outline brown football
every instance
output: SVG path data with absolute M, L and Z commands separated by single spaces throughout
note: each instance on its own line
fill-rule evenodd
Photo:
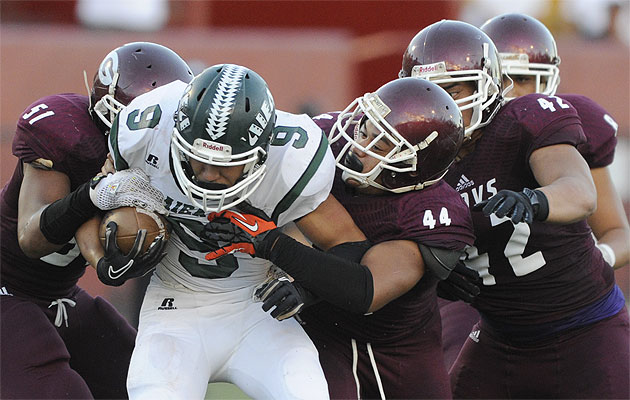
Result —
M 118 246 L 124 254 L 128 254 L 132 247 L 135 241 L 137 233 L 140 229 L 146 229 L 147 233 L 142 247 L 141 254 L 145 253 L 156 236 L 164 234 L 166 241 L 169 237 L 168 226 L 164 217 L 156 213 L 150 212 L 140 208 L 132 207 L 122 207 L 108 211 L 103 217 L 99 229 L 99 237 L 102 245 L 105 246 L 105 232 L 107 224 L 111 221 L 117 222 L 117 234 L 116 238 Z

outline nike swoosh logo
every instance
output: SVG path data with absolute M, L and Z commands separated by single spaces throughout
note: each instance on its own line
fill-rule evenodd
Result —
M 134 262 L 134 260 L 130 260 L 126 265 L 117 270 L 114 270 L 112 266 L 110 264 L 108 272 L 109 277 L 113 280 L 115 280 L 119 278 L 126 272 L 130 269 Z
M 233 218 L 247 228 L 253 232 L 256 232 L 258 229 L 258 225 L 257 220 L 254 225 L 249 224 L 247 221 L 241 219 L 234 216 Z

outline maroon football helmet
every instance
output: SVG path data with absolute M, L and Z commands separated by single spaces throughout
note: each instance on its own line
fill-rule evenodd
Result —
M 421 189 L 438 181 L 443 177 L 454 160 L 461 146 L 464 136 L 463 118 L 457 105 L 447 92 L 435 84 L 423 79 L 403 78 L 389 82 L 373 93 L 368 93 L 356 99 L 341 113 L 330 134 L 331 144 L 342 137 L 347 141 L 337 157 L 337 165 L 343 172 L 344 179 L 351 178 L 361 183 L 363 187 L 370 185 L 386 191 L 398 193 Z M 363 172 L 363 165 L 358 166 L 352 149 L 357 149 L 380 161 L 371 171 Z M 380 132 L 368 143 L 360 142 L 360 128 L 368 119 Z M 387 155 L 378 154 L 372 150 L 382 138 L 394 145 Z M 382 184 L 375 180 L 380 176 Z
M 465 131 L 466 138 L 470 136 L 474 130 L 489 123 L 500 107 L 502 99 L 502 77 L 499 57 L 496 47 L 487 35 L 472 25 L 460 21 L 442 20 L 423 29 L 412 39 L 403 56 L 402 65 L 399 77 L 419 77 L 440 84 L 470 82 L 476 85 L 474 94 L 456 101 L 461 110 L 473 109 L 472 119 Z
M 110 129 L 112 122 L 118 112 L 134 98 L 153 89 L 177 80 L 183 81 L 187 83 L 193 79 L 193 73 L 185 61 L 173 51 L 168 48 L 158 44 L 147 42 L 136 42 L 126 44 L 111 51 L 102 61 L 94 77 L 90 99 L 90 113 L 97 116 Z
M 554 37 L 544 24 L 532 17 L 524 14 L 511 13 L 497 16 L 489 20 L 480 27 L 494 42 L 499 52 L 503 69 L 503 73 L 509 76 L 532 75 L 536 77 L 536 92 L 548 95 L 554 95 L 560 82 L 558 66 L 560 62 Z

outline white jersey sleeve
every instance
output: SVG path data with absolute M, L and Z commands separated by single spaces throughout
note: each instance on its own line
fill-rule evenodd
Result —
M 181 81 L 174 81 L 135 98 L 124 108 L 120 111 L 111 129 L 109 136 L 109 149 L 112 156 L 117 170 L 135 167 L 145 169 L 150 177 L 154 172 L 160 160 L 167 161 L 169 156 L 170 139 L 174 123 L 173 116 L 177 108 L 179 100 L 188 84 Z
M 269 149 L 269 155 L 266 163 L 268 171 L 258 189 L 249 197 L 252 205 L 263 210 L 276 221 L 278 226 L 282 226 L 289 222 L 300 218 L 316 209 L 327 197 L 332 187 L 335 169 L 335 162 L 327 140 L 318 126 L 306 115 L 298 115 L 277 111 L 277 119 L 274 129 L 274 136 Z

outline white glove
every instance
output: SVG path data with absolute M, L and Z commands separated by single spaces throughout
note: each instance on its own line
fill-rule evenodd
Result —
M 150 180 L 144 171 L 138 168 L 133 168 L 119 171 L 101 178 L 93 180 L 90 191 L 90 198 L 97 208 L 104 210 L 109 210 L 121 207 L 128 206 L 138 207 L 149 211 L 167 215 L 168 212 L 164 206 L 164 196 L 161 191 L 151 185 Z

